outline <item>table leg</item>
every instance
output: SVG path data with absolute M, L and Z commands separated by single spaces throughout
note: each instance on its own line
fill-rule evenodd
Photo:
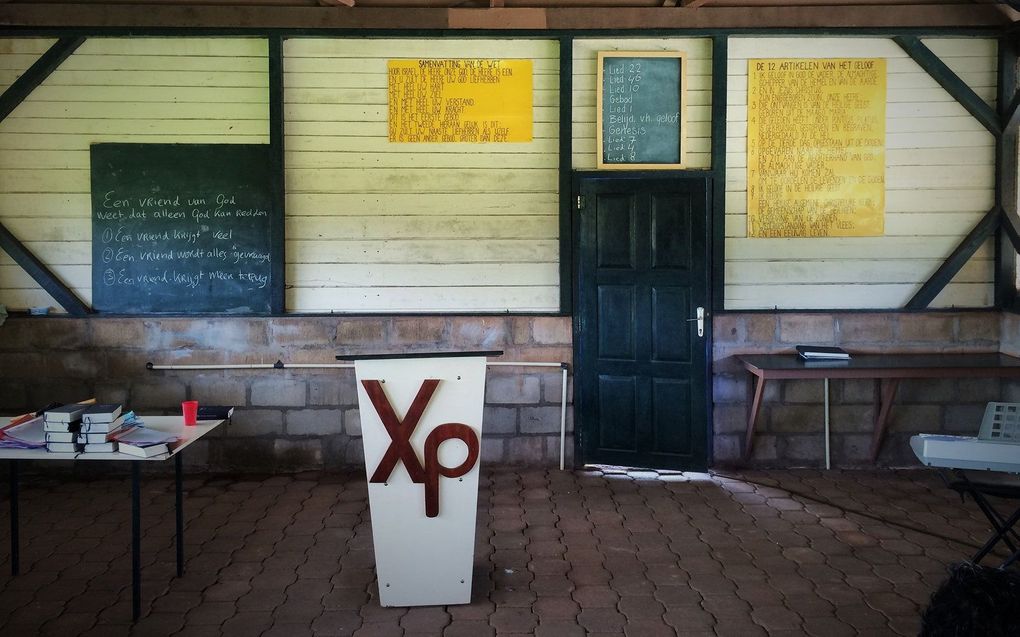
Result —
M 136 461 L 130 463 L 132 467 L 132 621 L 138 621 L 140 614 L 141 581 L 140 570 L 140 537 L 141 533 L 140 524 L 140 462 Z
M 824 434 L 825 438 L 824 442 L 825 452 L 825 467 L 827 470 L 831 469 L 830 438 L 830 397 L 829 378 L 824 378 L 823 388 L 824 394 Z
M 887 421 L 898 386 L 899 379 L 895 378 L 881 379 L 879 403 L 874 423 L 873 439 L 871 450 L 871 458 L 874 463 L 877 459 L 882 443 L 884 439 Z
M 747 418 L 747 425 L 743 455 L 743 459 L 745 462 L 749 460 L 753 449 L 754 435 L 756 426 L 756 422 L 760 411 L 764 391 L 765 379 L 752 374 L 750 383 L 748 387 Z
M 19 460 L 9 460 L 10 470 L 10 532 L 11 544 L 10 555 L 12 576 L 19 575 L 20 569 L 20 548 L 19 525 Z
M 178 453 L 174 455 L 175 463 L 175 494 L 176 516 L 176 541 L 177 577 L 183 576 L 184 568 L 184 534 L 183 511 L 182 467 L 182 454 Z

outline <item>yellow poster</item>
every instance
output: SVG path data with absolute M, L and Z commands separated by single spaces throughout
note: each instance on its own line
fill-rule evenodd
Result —
M 468 59 L 388 60 L 388 133 L 390 142 L 528 142 L 532 140 L 532 60 Z
M 884 234 L 885 180 L 886 63 L 885 59 L 752 59 L 748 61 L 747 195 L 749 237 L 827 237 L 876 236 Z

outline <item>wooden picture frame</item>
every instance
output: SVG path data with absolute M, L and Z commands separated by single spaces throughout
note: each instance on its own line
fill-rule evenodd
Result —
M 597 55 L 596 108 L 596 169 L 653 170 L 672 170 L 685 168 L 686 130 L 686 53 L 681 51 L 599 51 Z

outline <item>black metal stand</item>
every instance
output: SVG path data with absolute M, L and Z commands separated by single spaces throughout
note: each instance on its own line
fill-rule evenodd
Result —
M 958 479 L 951 481 L 947 480 L 949 487 L 964 496 L 965 494 L 971 497 L 988 520 L 995 532 L 971 559 L 971 563 L 978 564 L 1002 541 L 1012 554 L 1000 567 L 1005 568 L 1020 559 L 1020 534 L 1014 529 L 1020 520 L 1020 507 L 1007 517 L 994 508 L 985 496 L 990 496 L 1008 499 L 1020 499 L 1020 485 L 1011 485 L 971 481 L 963 470 L 955 469 L 954 473 Z
M 175 466 L 175 497 L 176 519 L 176 545 L 177 577 L 183 576 L 184 570 L 184 530 L 183 507 L 182 463 L 182 454 L 179 453 L 174 456 Z
M 18 575 L 20 571 L 20 564 L 19 509 L 19 460 L 10 460 L 10 510 L 11 566 L 12 576 Z
M 137 621 L 140 615 L 141 582 L 140 567 L 141 557 L 140 553 L 141 549 L 140 498 L 140 462 L 130 462 L 132 469 L 132 620 Z

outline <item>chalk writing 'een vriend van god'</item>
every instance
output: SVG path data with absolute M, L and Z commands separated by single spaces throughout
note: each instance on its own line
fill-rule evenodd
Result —
M 268 146 L 255 144 L 110 144 L 93 144 L 90 149 L 92 220 L 92 301 L 97 313 L 271 313 L 280 302 L 282 266 L 282 229 Z
M 215 287 L 218 283 L 233 282 L 259 289 L 267 287 L 270 279 L 268 272 L 258 271 L 257 267 L 272 263 L 269 247 L 245 245 L 239 241 L 243 229 L 232 226 L 232 220 L 244 225 L 245 220 L 268 216 L 268 210 L 239 204 L 237 195 L 225 193 L 203 196 L 175 194 L 171 196 L 127 197 L 109 189 L 94 214 L 95 220 L 105 223 L 98 240 L 102 243 L 101 262 L 110 266 L 103 269 L 102 282 L 105 286 L 152 288 L 167 287 Z M 178 269 L 162 269 L 155 264 L 177 262 Z M 154 264 L 154 268 L 138 270 L 138 264 Z M 219 266 L 238 266 L 229 270 Z

